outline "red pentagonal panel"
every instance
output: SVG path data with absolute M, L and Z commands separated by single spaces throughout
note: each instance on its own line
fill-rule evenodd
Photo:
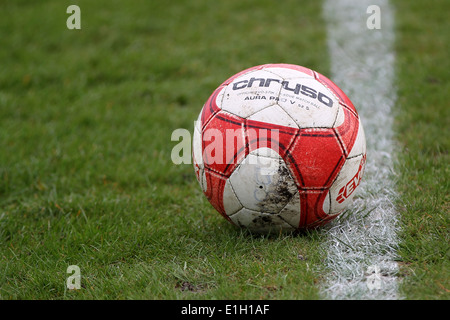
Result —
M 332 129 L 302 129 L 299 135 L 290 148 L 288 153 L 287 162 L 297 181 L 302 189 L 325 189 L 329 187 L 345 161 L 345 157 L 340 144 Z

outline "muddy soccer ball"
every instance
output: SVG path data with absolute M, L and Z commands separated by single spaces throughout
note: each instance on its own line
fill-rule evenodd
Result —
M 331 81 L 321 74 L 301 66 L 286 64 L 266 64 L 244 70 L 228 79 L 215 90 L 204 105 L 194 126 L 193 149 L 193 160 L 196 176 L 205 195 L 214 208 L 231 223 L 258 233 L 293 231 L 320 226 L 334 219 L 349 206 L 362 178 L 366 157 L 366 146 L 364 133 L 358 113 L 349 98 Z

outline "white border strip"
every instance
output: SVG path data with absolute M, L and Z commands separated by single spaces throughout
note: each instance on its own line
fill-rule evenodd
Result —
M 397 280 L 398 265 L 395 261 L 397 244 L 398 220 L 393 200 L 396 196 L 392 179 L 392 156 L 394 152 L 392 127 L 393 123 L 391 111 L 396 95 L 393 85 L 394 75 L 394 19 L 393 12 L 387 0 L 324 0 L 324 15 L 327 22 L 328 38 L 328 46 L 331 57 L 331 78 L 350 98 L 360 114 L 365 131 L 367 143 L 367 162 L 364 177 L 359 191 L 351 208 L 352 213 L 337 219 L 327 231 L 327 239 L 324 244 L 328 254 L 326 264 L 329 273 L 322 289 L 322 295 L 328 299 L 398 299 Z M 374 13 L 367 9 L 374 4 L 380 8 L 381 29 L 369 29 L 366 22 Z

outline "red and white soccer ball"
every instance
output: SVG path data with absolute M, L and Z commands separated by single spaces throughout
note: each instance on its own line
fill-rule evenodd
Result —
M 362 178 L 366 157 L 366 146 L 364 132 L 357 111 L 347 96 L 331 81 L 321 74 L 301 66 L 286 64 L 267 64 L 246 69 L 233 76 L 220 85 L 207 100 L 195 124 L 193 142 L 193 160 L 197 178 L 204 193 L 211 204 L 221 215 L 234 224 L 259 233 L 293 231 L 320 226 L 334 219 L 349 206 Z

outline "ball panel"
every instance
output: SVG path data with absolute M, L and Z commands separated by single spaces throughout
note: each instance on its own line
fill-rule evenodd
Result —
M 245 158 L 231 175 L 229 179 L 234 190 L 240 202 L 245 208 L 257 211 L 269 213 L 277 213 L 286 206 L 289 201 L 297 192 L 297 187 L 286 165 L 281 157 L 276 158 L 256 156 L 254 151 Z
M 334 217 L 324 210 L 324 206 L 326 208 L 325 202 L 328 201 L 327 196 L 329 190 L 308 190 L 300 192 L 301 205 L 301 217 L 299 227 L 302 228 L 314 228 L 325 224 L 334 218 Z
M 366 154 L 366 142 L 364 130 L 361 121 L 359 121 L 357 133 L 356 138 L 354 142 L 350 152 L 348 156 L 349 158 L 354 156 Z
M 238 199 L 233 189 L 229 178 L 227 180 L 224 187 L 223 198 L 223 204 L 226 215 L 230 216 L 232 215 L 238 211 L 243 207 L 239 200 Z
M 224 88 L 225 87 L 218 87 L 208 99 L 206 103 L 204 105 L 201 112 L 201 120 L 202 128 L 204 128 L 210 120 L 216 113 L 220 111 L 220 109 L 218 105 L 217 104 L 217 97 L 221 92 Z
M 300 212 L 301 208 L 300 199 L 300 195 L 297 191 L 294 195 L 284 208 L 279 212 L 279 216 L 290 225 L 296 229 L 297 229 L 300 223 L 300 217 L 301 213 Z
M 304 189 L 323 189 L 329 187 L 342 166 L 345 160 L 341 146 L 332 129 L 320 129 L 316 130 L 306 129 L 301 131 L 300 135 L 294 142 L 289 151 L 289 156 L 287 160 L 288 166 L 294 174 L 300 187 Z
M 228 216 L 225 211 L 223 201 L 223 197 L 224 189 L 226 181 L 226 178 L 219 174 L 206 168 L 204 170 L 205 180 L 204 187 L 205 185 L 204 193 L 208 200 L 215 209 L 224 217 L 229 220 Z
M 342 112 L 345 116 L 345 121 L 339 126 L 335 128 L 335 132 L 341 144 L 344 151 L 345 156 L 347 157 L 352 149 L 354 144 L 357 137 L 358 129 L 360 122 L 359 118 L 346 108 L 342 108 Z
M 217 112 L 203 129 L 202 135 L 203 139 L 202 153 L 205 167 L 222 174 L 228 177 L 237 165 L 241 162 L 245 155 L 245 149 L 246 141 L 243 119 L 227 113 L 228 112 Z
M 215 107 L 216 105 L 218 109 L 222 109 L 223 100 L 226 89 L 225 85 L 224 87 L 221 87 L 221 89 L 214 98 L 215 100 Z
M 345 109 L 343 105 L 339 104 L 335 121 L 332 127 L 335 128 L 340 126 L 344 124 L 346 118 L 345 115 L 344 109 Z

